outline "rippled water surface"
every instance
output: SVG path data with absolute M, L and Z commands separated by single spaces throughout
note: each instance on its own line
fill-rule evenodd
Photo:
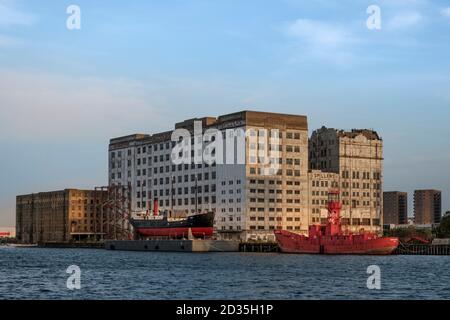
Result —
M 450 299 L 450 256 L 399 256 L 377 257 L 353 256 L 327 256 L 233 253 L 199 253 L 125 252 L 88 249 L 56 249 L 0 247 L 0 299 L 7 299 Z M 381 269 L 381 290 L 367 290 L 367 267 L 371 265 L 378 265 Z M 67 289 L 66 282 L 69 275 L 65 270 L 71 265 L 78 265 L 81 269 L 81 289 L 73 291 Z

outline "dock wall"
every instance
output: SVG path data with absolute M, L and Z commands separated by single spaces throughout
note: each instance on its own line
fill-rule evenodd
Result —
M 239 241 L 217 240 L 131 240 L 127 241 L 111 240 L 105 242 L 105 249 L 110 250 L 133 251 L 151 251 L 174 252 L 235 252 L 239 251 Z

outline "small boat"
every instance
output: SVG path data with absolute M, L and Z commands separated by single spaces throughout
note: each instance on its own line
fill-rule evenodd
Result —
M 381 237 L 374 233 L 361 231 L 361 233 L 357 234 L 343 232 L 341 227 L 340 212 L 342 206 L 339 197 L 339 191 L 335 190 L 329 192 L 328 209 L 328 218 L 326 224 L 309 226 L 309 232 L 307 236 L 283 230 L 276 230 L 274 233 L 281 252 L 286 253 L 320 254 L 377 255 L 391 255 L 399 245 L 399 239 L 392 237 Z

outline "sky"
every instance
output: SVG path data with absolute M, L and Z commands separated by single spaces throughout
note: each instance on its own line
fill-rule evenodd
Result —
M 151 133 L 172 129 L 174 123 L 193 117 L 216 116 L 245 109 L 307 115 L 310 131 L 324 125 L 341 129 L 368 128 L 377 130 L 384 140 L 384 190 L 408 191 L 410 199 L 409 211 L 412 216 L 412 193 L 414 189 L 433 188 L 443 190 L 443 210 L 450 210 L 450 7 L 449 1 L 413 0 L 245 0 L 128 0 L 70 0 L 0 0 L 0 226 L 13 226 L 15 222 L 15 195 L 67 188 L 90 188 L 107 184 L 107 149 L 110 138 L 138 132 Z M 67 28 L 67 9 L 71 4 L 80 7 L 80 30 Z M 367 22 L 373 12 L 366 9 L 372 5 L 379 7 L 380 29 L 368 29 Z

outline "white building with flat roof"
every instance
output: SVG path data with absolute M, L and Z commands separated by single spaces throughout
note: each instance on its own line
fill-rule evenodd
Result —
M 178 141 L 172 141 L 172 131 L 151 135 L 139 134 L 119 138 L 111 139 L 109 147 L 109 184 L 132 185 L 132 211 L 136 214 L 153 209 L 153 204 L 156 198 L 160 210 L 175 215 L 184 213 L 205 212 L 210 210 L 216 213 L 215 228 L 222 238 L 258 239 L 273 240 L 273 229 L 282 228 L 298 232 L 307 230 L 308 192 L 308 141 L 307 118 L 302 116 L 250 111 L 244 111 L 214 118 L 210 117 L 186 120 L 175 125 L 175 129 L 184 129 L 191 133 L 189 148 L 192 162 L 177 164 L 172 160 L 172 152 Z M 217 155 L 216 161 L 209 164 L 202 160 L 202 154 Z M 223 151 L 209 144 L 222 139 Z M 215 129 L 221 134 L 217 140 L 207 133 Z M 202 126 L 200 134 L 195 135 L 196 122 Z

